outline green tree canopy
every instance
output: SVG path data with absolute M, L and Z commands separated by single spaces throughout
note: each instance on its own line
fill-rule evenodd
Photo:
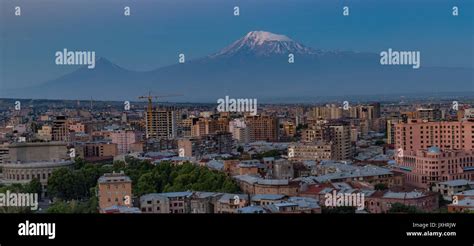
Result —
M 406 205 L 399 203 L 393 203 L 392 205 L 391 203 L 391 208 L 386 212 L 391 213 L 421 213 L 424 211 L 419 210 L 417 207 L 413 206 Z

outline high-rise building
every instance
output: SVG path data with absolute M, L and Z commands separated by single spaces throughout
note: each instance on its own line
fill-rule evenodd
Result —
M 146 127 L 146 139 L 152 138 L 159 139 L 173 139 L 177 137 L 177 124 L 176 115 L 175 111 L 170 110 L 166 109 L 155 109 L 151 111 L 147 111 L 145 115 Z
M 291 121 L 286 121 L 282 123 L 283 133 L 284 137 L 289 138 L 291 138 L 295 136 L 296 132 L 296 128 L 295 124 Z
M 179 156 L 184 157 L 200 157 L 204 155 L 213 154 L 222 154 L 231 153 L 233 144 L 232 137 L 231 133 L 225 132 L 216 132 L 218 133 L 205 135 L 200 137 L 192 138 L 188 138 L 178 139 L 177 143 Z
M 53 121 L 52 132 L 52 141 L 60 141 L 65 142 L 69 141 L 69 131 L 68 122 L 66 116 L 57 116 L 55 120 Z
M 319 141 L 318 142 L 308 143 L 293 143 L 288 146 L 288 156 L 290 160 L 298 161 L 313 160 L 318 161 L 325 160 L 329 160 L 333 158 L 334 146 L 331 142 Z
M 215 133 L 219 131 L 219 126 L 218 121 L 212 118 L 208 117 L 202 117 L 197 121 L 196 121 L 192 127 L 191 134 L 193 137 L 197 137 L 204 136 L 206 135 Z
M 440 109 L 438 108 L 418 108 L 414 113 L 413 117 L 418 119 L 422 119 L 430 121 L 438 121 L 442 119 L 442 113 Z
M 343 114 L 343 109 L 340 107 L 334 104 L 330 104 L 330 105 L 315 107 L 311 110 L 310 116 L 314 119 L 322 119 L 327 120 L 334 119 L 338 119 L 342 118 Z
M 390 119 L 386 121 L 387 125 L 386 129 L 387 135 L 387 144 L 395 144 L 395 139 L 396 139 L 395 135 L 396 129 L 396 124 L 400 122 L 402 120 L 396 119 Z
M 433 146 L 436 146 L 442 149 L 461 149 L 470 151 L 470 150 L 474 149 L 474 122 L 462 120 L 463 121 L 444 121 L 432 122 L 425 120 L 417 119 L 407 120 L 406 124 L 402 122 L 396 124 L 396 149 L 406 151 L 416 151 L 420 149 L 426 149 Z
M 248 128 L 249 126 L 250 138 L 250 142 L 261 141 L 274 142 L 278 141 L 278 132 L 279 128 L 278 124 L 278 120 L 276 117 L 263 115 L 257 115 L 253 116 L 246 116 L 245 121 Z
M 372 103 L 371 105 L 373 108 L 373 114 L 374 118 L 380 118 L 381 116 L 381 104 L 378 102 L 374 102 L 376 103 Z
M 235 139 L 240 143 L 249 143 L 250 141 L 250 133 L 249 129 L 246 125 L 244 120 L 242 119 L 235 119 L 229 122 L 229 130 L 232 135 L 233 139 Z
M 192 135 L 192 130 L 193 126 L 198 120 L 198 118 L 192 117 L 188 117 L 190 118 L 183 119 L 179 121 L 178 126 L 178 136 L 181 137 L 191 137 Z
M 344 160 L 352 158 L 354 154 L 354 150 L 351 139 L 351 127 L 349 123 L 343 122 L 321 122 L 311 126 L 303 131 L 303 142 L 315 142 L 320 141 L 331 142 L 334 146 L 333 150 L 331 155 L 333 160 Z
M 36 135 L 38 139 L 45 141 L 51 141 L 52 139 L 52 127 L 48 125 L 43 125 L 41 129 L 38 129 L 37 135 Z
M 326 137 L 325 141 L 331 141 L 334 145 L 333 160 L 344 160 L 352 158 L 354 154 L 354 149 L 352 145 L 351 138 L 351 128 L 349 124 L 343 123 L 333 123 L 328 125 L 329 129 L 330 129 L 329 133 L 329 137 L 330 138 Z
M 302 142 L 312 142 L 325 139 L 324 136 L 326 127 L 323 125 L 328 122 L 324 122 L 324 123 L 313 124 L 309 127 L 303 130 L 302 133 Z
M 119 154 L 122 154 L 130 152 L 132 148 L 132 145 L 140 141 L 140 135 L 138 132 L 131 130 L 118 130 L 120 131 L 115 131 L 110 133 L 111 142 L 117 145 L 117 149 Z
M 76 123 L 70 124 L 68 126 L 69 131 L 76 132 L 86 132 L 86 125 L 84 123 L 78 122 L 74 122 Z

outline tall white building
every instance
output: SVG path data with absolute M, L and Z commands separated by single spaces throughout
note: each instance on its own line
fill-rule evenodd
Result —
M 232 134 L 232 137 L 235 139 L 240 143 L 249 143 L 250 141 L 250 133 L 249 129 L 246 125 L 244 119 L 235 119 L 229 122 L 229 130 Z

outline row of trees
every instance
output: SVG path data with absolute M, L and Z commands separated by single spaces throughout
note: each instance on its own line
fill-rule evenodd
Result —
M 10 193 L 37 193 L 38 195 L 38 199 L 42 198 L 41 197 L 42 191 L 42 186 L 40 182 L 37 178 L 33 178 L 29 183 L 25 184 L 18 184 L 6 185 L 0 186 L 0 193 L 5 194 L 6 194 L 8 190 Z M 0 206 L 0 213 L 27 213 L 31 212 L 30 208 L 28 207 L 10 207 Z
M 0 193 L 6 193 L 6 191 L 8 191 L 18 193 L 37 193 L 39 198 L 40 197 L 41 197 L 42 190 L 42 186 L 40 182 L 37 178 L 33 178 L 29 183 L 25 184 L 16 184 L 0 186 Z
M 48 182 L 48 191 L 50 196 L 55 198 L 55 202 L 48 210 L 48 212 L 55 213 L 87 213 L 96 212 L 97 208 L 97 199 L 96 195 L 97 181 L 99 177 L 106 173 L 125 171 L 123 172 L 131 178 L 134 196 L 140 196 L 147 193 L 185 191 L 189 190 L 198 191 L 225 192 L 233 193 L 239 190 L 238 185 L 229 177 L 222 173 L 189 163 L 185 163 L 181 165 L 174 165 L 169 162 L 162 162 L 157 165 L 151 164 L 150 162 L 131 158 L 127 158 L 126 162 L 116 162 L 112 165 L 107 165 L 89 164 L 77 158 L 75 164 L 75 169 L 62 168 L 54 171 Z
M 111 165 L 104 165 L 84 164 L 78 169 L 73 170 L 68 168 L 62 168 L 54 171 L 48 181 L 48 191 L 50 196 L 63 200 L 84 200 L 89 198 L 95 194 L 95 189 L 98 178 L 104 174 L 113 170 Z
M 123 170 L 132 179 L 134 195 L 139 196 L 149 193 L 159 192 L 170 192 L 191 190 L 196 191 L 225 192 L 232 193 L 239 190 L 238 185 L 229 177 L 223 173 L 189 163 L 185 163 L 181 165 L 174 165 L 169 162 L 162 162 L 157 165 L 153 165 L 148 162 L 134 159 L 127 161 L 127 166 L 117 167 L 124 163 L 116 163 L 115 168 Z

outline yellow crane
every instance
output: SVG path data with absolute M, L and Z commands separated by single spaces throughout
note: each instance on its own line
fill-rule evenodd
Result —
M 181 94 L 177 94 L 157 95 L 152 95 L 151 91 L 146 95 L 137 97 L 140 99 L 147 99 L 148 101 L 147 111 L 146 116 L 146 123 L 147 135 L 147 139 L 149 138 L 148 133 L 149 126 L 151 130 L 151 128 L 153 115 L 153 107 L 152 100 L 155 99 L 163 98 L 168 97 L 182 96 Z
M 175 94 L 157 95 L 152 95 L 151 91 L 149 91 L 148 95 L 140 96 L 137 98 L 141 99 L 147 99 L 148 101 L 147 112 L 150 116 L 153 110 L 153 106 L 152 101 L 154 99 L 158 100 L 160 98 L 174 97 L 179 96 L 184 96 L 181 94 Z

